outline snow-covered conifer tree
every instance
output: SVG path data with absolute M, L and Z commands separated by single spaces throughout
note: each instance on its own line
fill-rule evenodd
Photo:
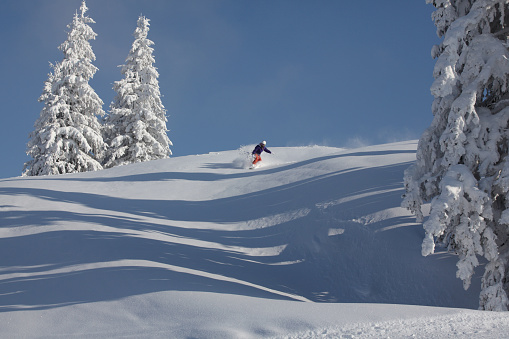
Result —
M 441 44 L 432 48 L 432 57 L 437 59 L 434 71 L 435 80 L 431 88 L 434 99 L 432 107 L 434 119 L 419 141 L 416 163 L 405 172 L 405 193 L 403 205 L 416 214 L 418 220 L 423 221 L 422 204 L 430 202 L 430 216 L 423 224 L 426 234 L 422 246 L 423 256 L 434 252 L 436 242 L 441 242 L 458 255 L 457 277 L 463 280 L 464 288 L 469 288 L 475 267 L 479 266 L 479 258 L 483 257 L 487 262 L 481 284 L 480 308 L 487 310 L 507 310 L 509 286 L 508 266 L 509 252 L 509 52 L 509 0 L 426 0 L 436 7 L 433 17 L 439 37 L 443 37 Z
M 95 22 L 84 14 L 88 10 L 84 0 L 80 8 L 81 14 L 76 13 L 71 24 L 68 25 L 69 30 L 66 41 L 59 46 L 64 55 L 63 61 L 52 66 L 53 72 L 49 74 L 39 101 L 45 104 L 30 136 L 27 153 L 33 158 L 25 164 L 24 174 L 29 176 L 46 175 L 80 172 L 102 169 L 101 162 L 106 147 L 102 137 L 102 127 L 97 118 L 105 114 L 102 108 L 103 102 L 88 83 L 98 69 L 91 63 L 96 59 L 88 40 L 95 39 L 96 34 L 88 24 Z
M 149 20 L 140 15 L 134 35 L 135 39 L 126 61 L 121 70 L 124 78 L 113 85 L 117 94 L 110 106 L 110 112 L 105 119 L 105 139 L 109 145 L 105 166 L 108 167 L 165 158 L 172 154 L 170 148 L 172 144 L 167 135 L 166 119 L 166 111 L 161 101 L 158 80 L 159 74 L 153 65 L 155 61 L 153 54 L 152 41 L 147 38 L 149 27 Z

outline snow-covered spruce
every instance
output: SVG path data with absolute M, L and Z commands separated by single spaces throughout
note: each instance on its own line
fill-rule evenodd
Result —
M 67 40 L 58 47 L 65 54 L 62 62 L 51 65 L 53 69 L 44 85 L 43 93 L 39 99 L 44 105 L 27 145 L 27 154 L 31 156 L 33 160 L 26 162 L 23 174 L 27 176 L 49 175 L 89 171 L 102 169 L 101 163 L 106 146 L 102 138 L 101 125 L 98 120 L 98 116 L 103 116 L 104 112 L 102 108 L 103 102 L 88 83 L 98 69 L 91 63 L 96 59 L 88 40 L 95 39 L 96 34 L 88 24 L 95 22 L 84 14 L 88 10 L 84 0 L 80 8 L 81 14 L 76 13 L 71 24 L 68 25 L 69 31 L 67 35 Z
M 432 108 L 434 119 L 419 141 L 416 163 L 405 172 L 405 194 L 403 204 L 417 216 L 418 220 L 423 221 L 422 204 L 431 202 L 430 217 L 423 225 L 426 232 L 422 247 L 423 255 L 432 254 L 437 240 L 459 255 L 457 276 L 463 280 L 465 289 L 469 287 L 474 270 L 479 264 L 478 257 L 484 257 L 487 263 L 482 281 L 480 308 L 487 310 L 507 310 L 509 286 L 507 267 L 509 254 L 509 135 L 508 131 L 509 117 L 509 53 L 508 48 L 509 0 L 426 0 L 437 8 L 433 15 L 438 34 L 443 40 L 441 44 L 432 48 L 432 57 L 437 59 L 434 71 L 434 82 L 430 90 L 435 97 Z
M 147 38 L 149 27 L 149 19 L 140 16 L 137 23 L 137 27 L 134 33 L 135 40 L 121 71 L 124 77 L 121 81 L 115 81 L 114 88 L 117 94 L 110 106 L 110 112 L 105 118 L 105 139 L 109 146 L 105 163 L 105 167 L 109 167 L 164 158 L 172 154 L 170 148 L 172 144 L 167 135 L 166 116 L 166 111 L 161 101 L 158 80 L 159 74 L 153 65 L 155 61 L 153 54 L 152 41 Z

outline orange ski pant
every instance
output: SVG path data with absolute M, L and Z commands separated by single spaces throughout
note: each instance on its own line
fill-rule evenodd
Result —
M 260 155 L 255 153 L 254 156 L 255 154 L 255 158 L 253 162 L 253 165 L 262 160 Z

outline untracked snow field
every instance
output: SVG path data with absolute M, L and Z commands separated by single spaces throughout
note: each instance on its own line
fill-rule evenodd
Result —
M 456 257 L 443 251 L 428 257 L 421 257 L 422 227 L 401 205 L 403 171 L 415 160 L 416 140 L 354 149 L 323 147 L 269 147 L 274 154 L 262 154 L 261 167 L 251 170 L 246 157 L 252 145 L 237 150 L 174 158 L 124 166 L 102 171 L 58 176 L 0 179 L 0 338 L 268 338 L 509 338 L 509 313 L 477 312 L 481 267 L 468 291 L 463 290 L 461 281 L 455 277 Z

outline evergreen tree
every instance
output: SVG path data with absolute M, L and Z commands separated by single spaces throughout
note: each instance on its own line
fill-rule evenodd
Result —
M 155 61 L 153 54 L 152 41 L 147 38 L 149 29 L 149 20 L 140 15 L 134 35 L 135 39 L 125 63 L 122 67 L 121 72 L 124 78 L 113 85 L 117 94 L 110 106 L 110 112 L 105 119 L 105 139 L 109 145 L 105 166 L 109 167 L 164 158 L 172 154 L 170 148 L 172 144 L 167 135 L 166 120 L 166 111 L 161 101 L 158 80 L 159 74 L 153 65 Z
M 23 175 L 31 176 L 46 175 L 80 172 L 102 169 L 101 162 L 105 148 L 105 144 L 102 137 L 102 128 L 97 117 L 105 114 L 102 108 L 103 102 L 88 83 L 98 69 L 91 63 L 96 59 L 88 40 L 95 39 L 96 35 L 88 24 L 95 22 L 84 14 L 88 10 L 84 0 L 80 8 L 81 14 L 75 13 L 72 23 L 68 25 L 69 30 L 66 41 L 59 46 L 64 55 L 62 62 L 51 65 L 53 72 L 49 74 L 39 101 L 45 104 L 36 122 L 27 147 L 27 154 L 33 158 L 25 164 Z
M 459 256 L 457 277 L 463 280 L 464 289 L 469 288 L 475 267 L 479 266 L 479 258 L 483 257 L 487 262 L 481 284 L 480 308 L 487 310 L 507 310 L 508 304 L 509 280 L 507 267 L 509 255 L 509 86 L 509 53 L 508 48 L 509 0 L 426 0 L 437 8 L 433 15 L 439 37 L 443 37 L 441 44 L 432 48 L 432 56 L 437 59 L 434 71 L 435 80 L 431 88 L 434 99 L 432 107 L 434 119 L 419 141 L 416 163 L 405 172 L 405 192 L 403 205 L 415 213 L 419 221 L 423 221 L 422 204 L 430 202 L 430 216 L 424 223 L 425 237 L 422 246 L 422 255 L 428 255 L 434 252 L 436 242 L 441 242 Z

